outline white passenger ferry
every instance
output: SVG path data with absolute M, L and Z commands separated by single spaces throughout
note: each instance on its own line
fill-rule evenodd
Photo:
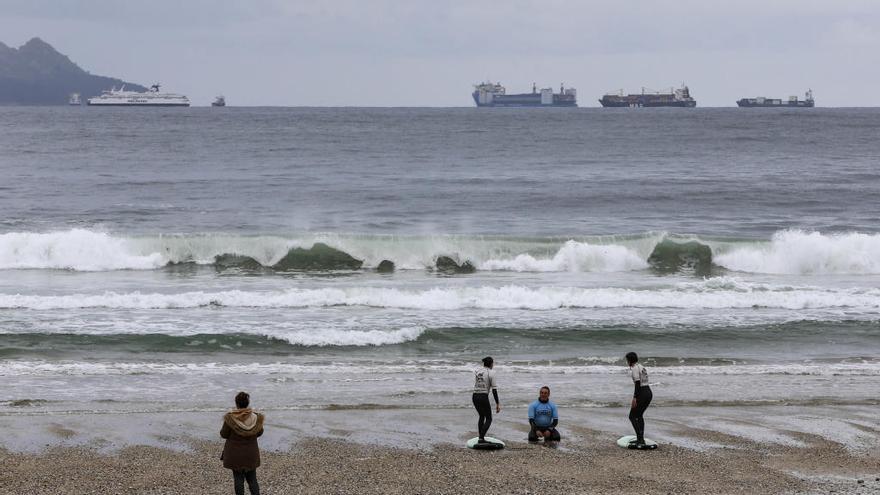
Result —
M 190 100 L 184 95 L 160 92 L 160 84 L 155 84 L 146 92 L 125 91 L 124 86 L 118 90 L 114 88 L 110 90 L 106 90 L 99 96 L 88 99 L 88 105 L 93 106 L 161 106 L 190 107 Z

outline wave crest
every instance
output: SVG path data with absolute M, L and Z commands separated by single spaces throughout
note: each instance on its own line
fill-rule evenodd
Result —
M 852 233 L 830 234 L 792 230 L 777 232 L 769 241 L 721 240 L 652 232 L 644 235 L 580 238 L 519 238 L 445 235 L 419 236 L 308 234 L 291 237 L 214 234 L 140 236 L 119 236 L 83 229 L 47 233 L 0 233 L 0 269 L 60 269 L 78 271 L 149 270 L 186 263 L 214 266 L 219 269 L 259 270 L 352 270 L 377 268 L 383 260 L 391 260 L 399 271 L 433 269 L 440 255 L 470 261 L 478 270 L 528 272 L 618 272 L 670 266 L 670 272 L 678 272 L 692 258 L 697 260 L 697 268 L 707 265 L 748 273 L 805 275 L 845 274 L 880 274 L 880 234 Z M 696 275 L 712 274 L 704 270 L 695 270 Z
M 613 272 L 639 270 L 649 267 L 647 262 L 632 249 L 618 245 L 594 245 L 587 243 L 570 240 L 565 242 L 552 258 L 546 259 L 540 259 L 528 254 L 521 254 L 512 259 L 491 259 L 480 264 L 479 268 L 485 270 L 505 270 L 521 272 Z
M 271 308 L 297 308 L 351 306 L 435 311 L 477 309 L 501 310 L 510 309 L 543 311 L 570 308 L 627 308 L 730 309 L 767 308 L 790 309 L 856 308 L 875 312 L 880 307 L 880 289 L 829 289 L 748 283 L 725 277 L 698 282 L 681 283 L 669 288 L 640 290 L 623 288 L 529 287 L 515 285 L 407 290 L 391 288 L 365 287 L 309 289 L 290 289 L 278 291 L 246 291 L 238 290 L 215 292 L 200 291 L 171 294 L 134 292 L 130 293 L 76 294 L 60 296 L 48 296 L 0 294 L 0 309 L 29 309 L 44 310 L 90 308 L 157 309 L 192 308 L 209 306 Z
M 158 252 L 139 254 L 127 239 L 113 237 L 108 234 L 81 229 L 74 229 L 66 232 L 48 233 L 14 233 L 0 234 L 0 269 L 60 269 L 82 271 L 101 271 L 127 269 L 154 269 L 164 266 L 168 261 Z
M 799 230 L 788 230 L 775 233 L 771 242 L 734 248 L 728 252 L 716 255 L 715 263 L 731 270 L 755 273 L 805 275 L 844 274 L 880 274 L 880 234 L 847 233 L 843 234 L 824 234 L 817 232 L 806 232 Z

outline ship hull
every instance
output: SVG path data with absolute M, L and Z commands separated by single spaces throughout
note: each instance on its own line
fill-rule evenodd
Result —
M 117 102 L 110 103 L 104 102 L 99 103 L 90 101 L 87 105 L 98 107 L 189 107 L 190 103 L 139 103 Z
M 555 94 L 554 93 L 552 103 L 542 103 L 542 99 L 540 94 L 529 93 L 516 95 L 495 95 L 490 102 L 480 102 L 478 91 L 472 94 L 475 103 L 479 107 L 577 107 L 576 98 L 572 96 Z
M 635 95 L 638 97 L 630 97 L 610 98 L 606 97 L 598 100 L 603 107 L 620 108 L 655 107 L 674 107 L 691 108 L 696 107 L 696 101 L 685 101 L 675 100 L 671 101 L 663 100 L 654 100 L 641 98 L 641 95 Z
M 760 103 L 746 99 L 737 100 L 737 106 L 744 108 L 813 108 L 816 104 L 811 101 L 783 102 L 779 104 L 769 103 L 768 102 Z

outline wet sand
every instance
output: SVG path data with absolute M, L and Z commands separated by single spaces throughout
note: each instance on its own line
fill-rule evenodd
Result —
M 564 439 L 556 448 L 525 442 L 525 425 L 517 419 L 522 411 L 512 410 L 498 416 L 491 433 L 508 441 L 508 449 L 495 452 L 471 451 L 460 446 L 472 433 L 449 428 L 453 421 L 471 417 L 467 410 L 401 411 L 269 411 L 266 434 L 261 440 L 264 462 L 257 473 L 264 493 L 410 494 L 415 493 L 619 493 L 623 491 L 651 493 L 880 493 L 880 456 L 877 449 L 879 429 L 868 408 L 790 408 L 782 425 L 778 408 L 753 407 L 655 411 L 653 437 L 662 444 L 658 450 L 646 452 L 625 450 L 614 445 L 620 424 L 619 411 L 569 410 L 560 426 Z M 29 438 L 42 444 L 19 442 L 29 435 L 10 435 L 0 454 L 0 483 L 3 493 L 73 494 L 102 493 L 232 493 L 231 475 L 218 461 L 223 442 L 211 438 L 219 428 L 218 414 L 206 412 L 174 413 L 104 414 L 63 417 L 25 413 L 0 417 L 4 431 L 32 432 Z M 714 429 L 698 425 L 702 421 L 719 427 Z M 393 428 L 379 429 L 378 424 L 395 424 Z

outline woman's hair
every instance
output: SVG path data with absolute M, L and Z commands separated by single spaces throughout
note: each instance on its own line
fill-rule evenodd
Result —
M 486 357 L 482 359 L 482 362 L 485 367 L 490 367 L 493 365 L 494 361 L 492 357 Z
M 634 363 L 638 362 L 638 357 L 636 353 L 634 352 L 629 352 L 625 355 L 626 361 L 627 359 L 628 364 L 632 365 Z
M 235 403 L 238 408 L 242 409 L 248 407 L 250 398 L 248 393 L 242 391 L 238 393 L 235 397 Z

